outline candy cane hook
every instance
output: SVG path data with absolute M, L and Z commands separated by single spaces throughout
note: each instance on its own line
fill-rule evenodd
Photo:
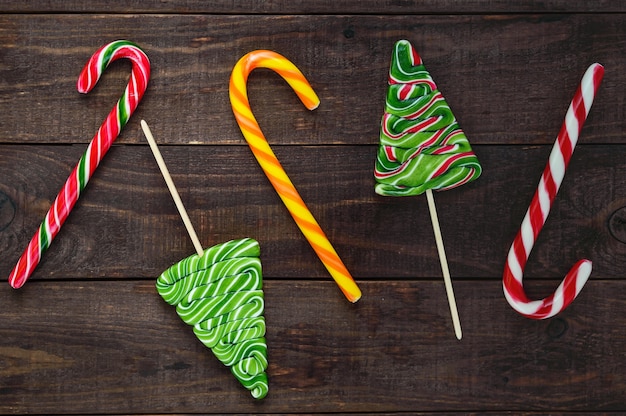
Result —
M 552 150 L 546 167 L 541 177 L 538 187 L 509 252 L 503 276 L 503 288 L 506 299 L 517 312 L 531 319 L 543 319 L 551 317 L 565 309 L 578 295 L 591 274 L 592 266 L 591 261 L 584 259 L 575 264 L 553 294 L 541 300 L 532 301 L 526 296 L 522 282 L 524 268 L 537 237 L 546 220 L 574 150 L 580 132 L 592 105 L 595 96 L 604 74 L 604 68 L 599 64 L 595 63 L 588 68 L 583 77 L 566 114 L 565 119 Z
M 122 39 L 105 45 L 95 52 L 80 73 L 77 84 L 78 92 L 85 93 L 91 91 L 108 65 L 112 62 L 121 58 L 129 58 L 132 63 L 131 75 L 125 91 L 100 127 L 56 198 L 40 226 L 9 276 L 9 283 L 14 288 L 20 288 L 30 276 L 62 226 L 96 168 L 137 107 L 146 89 L 150 74 L 150 63 L 144 52 L 134 43 Z
M 274 52 L 265 50 L 257 50 L 244 55 L 234 67 L 231 76 L 229 90 L 232 109 L 239 126 L 255 157 L 300 229 L 330 274 L 349 301 L 356 302 L 361 296 L 360 290 L 312 214 L 308 209 L 273 152 L 251 110 L 247 95 L 247 81 L 249 73 L 256 68 L 268 68 L 278 73 L 293 89 L 304 105 L 310 110 L 317 108 L 319 99 L 304 76 L 298 68 L 283 56 Z

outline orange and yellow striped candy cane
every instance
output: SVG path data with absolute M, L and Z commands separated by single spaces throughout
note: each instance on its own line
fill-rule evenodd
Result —
M 320 259 L 349 301 L 356 302 L 361 298 L 361 292 L 321 228 L 307 207 L 281 165 L 263 134 L 251 110 L 247 94 L 247 81 L 249 73 L 256 68 L 268 68 L 278 73 L 293 89 L 304 105 L 310 110 L 317 108 L 319 99 L 304 76 L 297 67 L 282 55 L 268 50 L 256 50 L 245 55 L 237 63 L 233 69 L 230 80 L 229 93 L 232 109 L 239 126 L 255 157 L 300 229 Z

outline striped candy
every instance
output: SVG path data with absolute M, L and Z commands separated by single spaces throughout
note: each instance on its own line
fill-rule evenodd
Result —
M 212 350 L 215 355 L 251 393 L 254 398 L 261 399 L 268 393 L 268 379 L 265 371 L 268 365 L 265 335 L 264 302 L 259 244 L 249 237 L 216 245 L 204 251 L 202 255 L 193 255 L 168 268 L 157 280 L 156 286 L 159 293 L 167 303 L 176 306 L 177 313 L 185 323 L 193 326 L 195 334 L 204 345 Z
M 336 282 L 348 300 L 355 303 L 361 296 L 361 292 L 321 228 L 307 207 L 276 157 L 261 130 L 251 110 L 247 95 L 247 81 L 249 73 L 257 67 L 272 69 L 285 79 L 308 109 L 313 110 L 319 105 L 319 99 L 303 75 L 294 64 L 281 55 L 268 50 L 257 50 L 247 54 L 240 59 L 233 69 L 230 81 L 229 94 L 234 115 L 242 132 L 258 162 L 297 224 L 322 262 Z
M 62 226 L 96 168 L 138 105 L 146 89 L 150 73 L 150 64 L 148 58 L 138 46 L 128 41 L 118 40 L 101 47 L 90 59 L 80 74 L 77 84 L 78 92 L 87 93 L 93 88 L 108 65 L 119 58 L 129 58 L 132 62 L 131 77 L 123 95 L 104 121 L 53 203 L 40 226 L 9 276 L 9 283 L 14 288 L 19 288 L 24 284 L 40 261 L 43 254 L 48 248 Z
M 566 114 L 565 119 L 552 150 L 536 191 L 509 252 L 503 276 L 503 288 L 506 299 L 517 312 L 531 319 L 543 319 L 551 317 L 563 310 L 576 298 L 591 274 L 592 266 L 589 260 L 581 260 L 575 264 L 553 294 L 541 300 L 532 301 L 526 296 L 522 282 L 524 268 L 536 239 L 548 216 L 551 207 L 562 181 L 584 123 L 592 105 L 596 93 L 604 74 L 604 68 L 597 63 L 590 66 L 585 73 Z
M 449 106 L 425 67 L 420 57 L 408 41 L 400 39 L 395 46 L 390 69 L 385 111 L 381 122 L 380 143 L 374 174 L 376 182 L 375 193 L 386 196 L 400 196 L 419 195 L 430 189 L 441 191 L 457 187 L 474 180 L 480 176 L 482 169 L 463 131 L 459 126 Z

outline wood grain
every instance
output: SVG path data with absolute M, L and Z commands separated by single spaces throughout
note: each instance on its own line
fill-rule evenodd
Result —
M 195 252 L 147 145 L 137 146 L 113 146 L 32 278 L 155 277 L 167 267 Z M 425 197 L 403 198 L 380 197 L 374 194 L 373 168 L 376 146 L 322 146 L 311 148 L 277 147 L 277 155 L 345 263 L 358 280 L 374 277 L 436 279 L 441 275 L 432 228 L 429 221 Z M 286 278 L 327 278 L 327 274 L 254 159 L 247 146 L 163 146 L 163 154 L 201 241 L 206 247 L 235 238 L 251 237 L 260 241 L 266 276 Z M 545 146 L 527 148 L 516 146 L 475 146 L 475 150 L 484 169 L 483 176 L 469 185 L 435 195 L 443 236 L 453 278 L 501 278 L 506 255 L 536 187 L 551 148 Z M 622 279 L 626 267 L 625 224 L 620 218 L 626 204 L 626 173 L 623 161 L 624 146 L 583 146 L 576 150 L 559 195 L 528 263 L 528 276 L 561 278 L 580 257 L 593 260 L 595 273 L 607 278 Z M 4 195 L 7 213 L 0 216 L 12 219 L 0 233 L 0 273 L 7 275 L 37 227 L 79 155 L 83 146 L 5 146 L 0 146 L 0 194 Z
M 104 43 L 125 37 L 142 45 L 152 62 L 152 78 L 143 102 L 107 156 L 30 281 L 19 291 L 0 285 L 0 414 L 330 414 L 621 414 L 626 412 L 626 278 L 626 147 L 624 41 L 626 34 L 626 3 L 617 1 L 370 0 L 218 1 L 178 0 L 0 1 L 0 276 L 7 276 L 82 152 L 127 82 L 130 64 L 114 62 L 93 92 L 81 97 L 74 88 L 78 73 L 91 54 Z M 165 268 L 195 252 L 138 125 L 141 118 L 148 120 L 203 244 L 207 246 L 249 236 L 260 241 L 268 328 L 270 394 L 256 403 L 156 293 L 153 281 Z M 374 195 L 373 170 L 392 44 L 403 37 L 413 42 L 469 138 L 484 170 L 478 181 L 435 196 L 464 335 L 460 343 L 454 337 L 425 197 L 387 198 Z M 531 299 L 549 295 L 573 263 L 583 257 L 593 260 L 593 274 L 578 298 L 564 313 L 543 322 L 526 319 L 513 312 L 502 295 L 501 278 L 506 254 L 523 217 L 575 89 L 588 64 L 601 62 L 607 71 L 553 209 L 529 259 L 524 284 Z M 345 301 L 258 167 L 236 124 L 228 100 L 228 81 L 233 64 L 248 51 L 266 48 L 284 54 L 304 72 L 322 100 L 320 108 L 308 113 L 284 81 L 270 71 L 256 70 L 249 79 L 249 96 L 256 116 L 282 164 L 364 292 L 355 306 Z
M 626 286 L 623 281 L 591 283 L 566 313 L 554 320 L 534 321 L 519 317 L 503 300 L 499 281 L 459 282 L 456 288 L 465 337 L 459 343 L 453 335 L 442 283 L 383 280 L 363 283 L 364 298 L 354 306 L 343 300 L 332 282 L 266 281 L 265 288 L 270 393 L 264 401 L 256 403 L 175 314 L 175 310 L 160 299 L 152 282 L 29 282 L 19 293 L 5 285 L 0 287 L 1 322 L 0 366 L 0 412 L 17 413 L 213 413 L 332 412 L 410 412 L 415 409 L 477 412 L 513 410 L 607 411 L 623 409 L 623 393 L 626 386 L 626 323 L 616 311 L 625 310 Z M 547 282 L 543 290 L 555 283 Z
M 348 0 L 273 0 L 269 1 L 249 0 L 228 1 L 210 0 L 159 0 L 93 0 L 86 2 L 78 0 L 65 0 L 61 2 L 53 2 L 42 0 L 33 0 L 26 2 L 13 2 L 9 0 L 1 0 L 0 9 L 7 12 L 58 12 L 74 13 L 78 12 L 91 13 L 137 13 L 141 12 L 154 13 L 175 13 L 184 14 L 188 13 L 269 14 L 414 14 L 418 13 L 425 14 L 435 13 L 446 14 L 471 13 L 506 13 L 607 12 L 625 12 L 624 3 L 617 0 L 607 0 L 595 2 L 556 0 L 534 0 L 530 1 L 518 0 L 474 0 L 470 2 L 461 2 L 450 0 L 361 0 L 357 2 Z
M 606 75 L 586 126 L 583 143 L 624 143 L 624 89 L 626 85 L 626 63 L 621 58 L 626 30 L 625 14 L 504 15 L 334 16 L 291 15 L 287 16 L 156 15 L 24 15 L 0 15 L 0 57 L 2 61 L 0 90 L 0 143 L 87 143 L 125 87 L 129 74 L 130 63 L 114 63 L 93 92 L 81 97 L 74 89 L 78 73 L 92 53 L 102 44 L 122 37 L 141 44 L 152 61 L 152 75 L 148 90 L 134 117 L 160 121 L 159 143 L 243 144 L 243 139 L 232 114 L 227 91 L 231 69 L 242 55 L 254 49 L 272 49 L 291 59 L 309 79 L 321 100 L 320 108 L 311 113 L 301 106 L 292 90 L 277 75 L 265 70 L 254 71 L 249 81 L 249 94 L 253 109 L 271 144 L 377 144 L 391 51 L 395 40 L 411 39 L 473 144 L 548 144 L 555 139 L 572 96 L 586 68 L 595 61 L 606 65 Z M 138 143 L 142 137 L 122 132 L 121 143 Z M 156 26 L 168 36 L 154 36 Z

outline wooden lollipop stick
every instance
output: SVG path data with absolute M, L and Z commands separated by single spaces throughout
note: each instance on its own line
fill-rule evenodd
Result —
M 455 333 L 456 337 L 460 340 L 462 338 L 462 334 L 458 312 L 453 289 L 447 261 L 442 237 L 432 190 L 428 189 L 425 193 L 427 198 L 430 214 L 432 224 L 441 265 L 447 295 Z
M 170 192 L 181 217 L 192 241 L 199 257 L 203 255 L 204 251 L 191 222 L 177 190 L 166 165 L 159 150 L 155 140 L 147 124 L 144 120 L 141 120 L 141 126 L 155 158 Z

